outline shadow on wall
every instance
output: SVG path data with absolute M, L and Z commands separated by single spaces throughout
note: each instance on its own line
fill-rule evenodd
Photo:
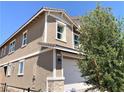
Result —
M 38 67 L 43 69 L 47 71 L 52 71 L 53 69 L 52 70 L 53 65 L 53 61 L 52 63 L 53 57 L 53 51 L 51 50 L 49 51 L 45 51 L 47 52 L 42 53 L 39 55 L 38 56 L 37 65 Z
M 51 50 L 48 51 L 44 52 L 38 55 L 38 58 L 36 64 L 36 79 L 35 86 L 37 90 L 41 90 L 40 89 L 43 91 L 46 91 L 46 83 L 47 77 L 48 77 L 52 76 L 53 66 L 53 61 L 52 63 L 53 57 L 52 53 L 53 55 L 53 51 Z M 43 50 L 42 47 L 41 49 Z

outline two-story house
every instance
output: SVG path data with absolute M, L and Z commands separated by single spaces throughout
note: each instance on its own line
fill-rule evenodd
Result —
M 78 68 L 77 64 L 79 57 L 79 53 L 76 48 L 77 48 L 79 41 L 79 31 L 78 33 L 79 25 L 79 21 L 77 18 L 71 17 L 63 10 L 61 9 L 47 8 L 43 8 L 40 10 L 31 18 L 23 25 L 13 34 L 0 46 L 0 83 L 6 83 L 9 92 L 10 91 L 22 91 L 18 89 L 30 89 L 38 91 L 66 91 L 70 90 L 74 87 L 77 91 L 78 90 L 82 87 L 82 83 L 84 80 L 81 76 L 80 72 Z

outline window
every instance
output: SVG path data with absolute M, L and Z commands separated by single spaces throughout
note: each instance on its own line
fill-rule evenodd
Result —
M 24 75 L 24 60 L 22 60 L 19 62 L 18 75 Z
M 57 26 L 56 29 L 57 29 L 56 33 L 57 31 L 56 35 L 56 39 L 63 41 L 66 41 L 66 25 L 64 23 L 57 21 Z
M 6 46 L 1 49 L 1 53 L 0 55 L 2 58 L 2 56 L 6 55 Z
M 9 46 L 9 53 L 11 53 L 15 51 L 15 47 L 16 41 L 15 40 L 11 42 Z
M 3 55 L 6 55 L 6 46 L 5 46 L 3 51 Z
M 79 35 L 75 34 L 74 35 L 74 45 L 76 48 L 79 44 Z
M 23 33 L 22 43 L 22 47 L 23 46 L 27 45 L 27 31 Z
M 1 51 L 1 55 L 0 55 L 2 58 L 3 54 L 4 48 L 2 48 Z
M 10 76 L 11 74 L 11 68 L 12 68 L 10 64 L 7 66 L 7 75 Z
M 2 49 L 0 49 L 0 57 L 3 57 L 1 55 L 2 53 Z
M 4 68 L 4 73 L 6 77 L 7 71 L 7 65 L 5 65 Z

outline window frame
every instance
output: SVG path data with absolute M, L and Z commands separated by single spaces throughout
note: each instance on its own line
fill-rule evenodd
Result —
M 6 48 L 8 47 L 4 46 L 3 55 L 4 57 L 6 54 Z
M 16 47 L 16 39 L 15 39 L 9 43 L 9 54 L 13 53 L 13 52 L 15 52 L 15 47 Z M 11 48 L 10 48 L 10 46 L 13 42 L 15 42 L 15 45 L 14 45 L 14 50 L 13 50 L 13 46 L 11 46 Z M 10 51 L 10 49 L 12 50 Z M 12 48 L 12 49 L 11 49 Z
M 20 47 L 23 47 L 27 45 L 28 41 L 27 33 L 28 31 L 27 29 L 24 33 L 23 31 L 22 42 L 22 46 Z M 24 34 L 26 34 L 26 38 L 24 38 Z M 25 44 L 24 43 L 25 40 L 27 40 Z
M 76 49 L 79 45 L 79 41 L 80 43 L 79 38 L 80 38 L 79 34 L 74 33 L 74 40 L 73 38 L 74 42 L 73 40 L 74 44 L 74 46 Z M 78 40 L 75 40 L 75 35 L 78 36 Z M 75 44 L 75 41 L 78 42 L 78 45 Z
M 4 49 L 4 48 L 1 49 L 1 53 L 0 56 L 3 57 L 3 53 Z
M 24 58 L 23 60 L 20 60 L 18 66 L 18 75 L 24 75 L 25 62 Z M 22 73 L 20 73 L 21 67 L 21 63 L 23 63 Z
M 66 39 L 66 24 L 60 21 L 56 20 L 56 40 L 63 41 L 63 42 L 67 42 Z M 58 32 L 58 25 L 62 26 L 64 30 L 63 30 L 62 34 L 61 32 Z M 62 38 L 60 40 L 58 37 L 58 33 L 62 35 Z

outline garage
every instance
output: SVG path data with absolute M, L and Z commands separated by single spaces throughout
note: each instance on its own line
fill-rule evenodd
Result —
M 84 83 L 85 79 L 81 77 L 81 73 L 80 72 L 77 64 L 78 60 L 74 59 L 64 58 L 63 61 L 63 67 L 65 80 L 64 83 L 64 91 L 68 91 L 75 90 L 77 91 L 84 90 L 88 87 L 90 87 L 88 85 Z

